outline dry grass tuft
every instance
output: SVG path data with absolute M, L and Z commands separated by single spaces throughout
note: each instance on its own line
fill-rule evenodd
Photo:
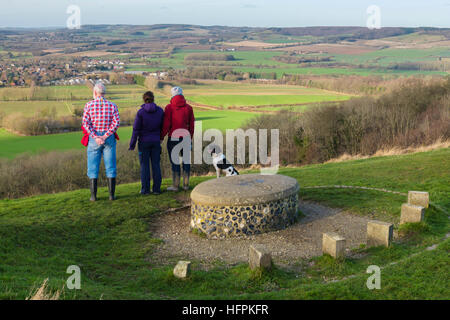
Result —
M 399 155 L 411 153 L 415 153 L 424 152 L 445 148 L 450 148 L 450 140 L 443 141 L 439 139 L 430 145 L 426 145 L 414 147 L 404 148 L 397 147 L 389 148 L 384 148 L 377 151 L 372 155 L 362 155 L 358 154 L 356 155 L 352 155 L 345 153 L 337 158 L 331 159 L 324 163 L 334 163 L 346 161 L 353 160 L 365 159 L 374 157 Z
M 49 278 L 45 279 L 41 286 L 33 293 L 31 291 L 30 296 L 25 300 L 59 300 L 60 295 L 60 291 L 58 290 L 52 295 L 48 290 L 47 286 L 48 280 L 48 279 Z

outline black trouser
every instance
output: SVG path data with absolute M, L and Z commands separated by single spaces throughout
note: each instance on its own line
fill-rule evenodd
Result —
M 160 191 L 162 177 L 161 176 L 160 160 L 161 148 L 160 142 L 139 142 L 138 145 L 140 165 L 141 167 L 141 185 L 142 183 L 141 193 L 150 193 L 150 162 L 151 162 L 153 181 L 153 192 L 159 193 Z
M 172 140 L 170 137 L 167 142 L 167 146 L 169 157 L 172 167 L 172 171 L 178 173 L 182 172 L 181 171 L 181 167 L 179 163 L 178 164 L 173 162 L 172 159 L 171 155 L 172 151 L 175 146 L 183 141 L 181 137 L 179 140 Z M 183 168 L 183 172 L 188 173 L 190 173 L 190 169 L 191 167 L 190 163 L 186 163 L 182 162 Z M 181 149 L 180 155 L 183 156 L 183 149 Z M 189 147 L 189 151 L 190 153 L 190 149 Z

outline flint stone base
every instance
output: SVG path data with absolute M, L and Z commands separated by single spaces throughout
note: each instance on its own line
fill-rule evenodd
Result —
M 190 228 L 205 235 L 212 239 L 232 237 L 243 237 L 283 229 L 294 223 L 296 219 L 298 210 L 298 195 L 299 187 L 296 179 L 280 175 L 269 175 L 249 174 L 209 180 L 196 186 L 191 194 L 191 215 Z

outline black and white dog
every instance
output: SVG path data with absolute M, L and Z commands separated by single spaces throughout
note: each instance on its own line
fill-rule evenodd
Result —
M 213 160 L 213 164 L 216 170 L 217 178 L 219 178 L 222 171 L 225 172 L 226 176 L 232 176 L 239 175 L 239 173 L 226 159 L 224 154 L 223 154 L 218 146 L 211 146 L 207 149 L 211 155 Z

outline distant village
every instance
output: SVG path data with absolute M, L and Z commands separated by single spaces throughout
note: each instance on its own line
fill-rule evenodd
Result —
M 137 75 L 152 76 L 159 79 L 163 79 L 167 76 L 168 72 L 125 71 L 125 62 L 118 59 L 108 60 L 109 59 L 78 58 L 74 58 L 73 61 L 61 60 L 36 60 L 20 60 L 6 63 L 0 61 L 0 87 L 15 87 L 35 85 L 43 86 L 64 85 L 80 85 L 84 84 L 88 81 L 100 80 L 107 84 L 117 84 L 129 82 L 133 75 Z

